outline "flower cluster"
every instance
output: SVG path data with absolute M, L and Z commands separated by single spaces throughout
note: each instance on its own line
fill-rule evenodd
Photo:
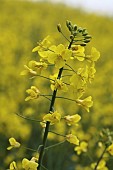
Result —
M 68 128 L 78 126 L 79 121 L 81 120 L 81 116 L 77 113 L 71 114 L 72 113 L 63 115 L 55 109 L 56 105 L 55 104 L 57 98 L 61 99 L 65 99 L 69 101 L 75 102 L 75 104 L 82 107 L 88 112 L 93 105 L 92 97 L 90 96 L 82 99 L 83 94 L 84 94 L 89 83 L 91 83 L 94 78 L 96 70 L 95 67 L 95 62 L 99 59 L 100 55 L 99 51 L 96 48 L 92 47 L 91 54 L 86 54 L 85 49 L 86 44 L 91 41 L 91 37 L 88 33 L 87 30 L 72 24 L 70 21 L 66 21 L 66 25 L 71 34 L 70 39 L 66 38 L 69 42 L 69 46 L 62 44 L 54 45 L 51 41 L 49 36 L 48 36 L 38 43 L 38 45 L 31 52 L 38 52 L 39 61 L 31 60 L 28 65 L 24 65 L 24 69 L 21 73 L 21 75 L 28 75 L 32 78 L 40 77 L 49 80 L 51 90 L 52 94 L 42 94 L 36 86 L 31 86 L 31 88 L 26 90 L 26 92 L 28 95 L 24 100 L 27 101 L 37 99 L 40 97 L 44 97 L 50 101 L 50 108 L 48 112 L 43 116 L 41 121 L 39 121 L 42 126 L 45 130 L 44 131 L 43 143 L 40 148 L 39 155 L 39 159 L 34 157 L 29 160 L 25 158 L 22 161 L 22 168 L 26 170 L 35 170 L 42 165 L 42 161 L 44 154 L 45 150 L 50 147 L 46 147 L 46 143 L 50 127 L 55 127 L 54 125 L 60 124 L 62 120 L 66 124 Z M 80 143 L 80 139 L 77 136 L 77 134 L 70 133 L 66 133 L 66 135 L 61 135 L 56 132 L 53 132 L 54 134 L 62 136 L 66 141 L 72 144 L 77 145 L 74 149 L 79 156 L 83 152 L 87 152 L 88 143 L 84 141 Z M 9 141 L 11 145 L 8 150 L 19 147 L 20 143 L 13 138 L 12 137 Z M 13 161 L 10 165 L 10 169 L 17 169 L 16 162 Z M 60 24 L 57 27 L 59 32 L 65 37 L 62 31 Z M 52 74 L 46 75 L 43 70 L 45 70 L 48 69 L 48 72 L 52 71 Z M 74 94 L 72 98 L 68 98 L 68 93 L 71 93 L 72 90 Z M 112 146 L 108 148 L 108 152 L 112 154 Z M 104 165 L 100 162 L 99 166 L 105 167 L 105 163 Z M 61 91 L 65 92 L 65 96 L 62 95 Z M 61 96 L 58 96 L 57 93 L 61 94 Z M 67 75 L 70 78 L 66 79 Z M 93 168 L 96 165 L 92 165 Z

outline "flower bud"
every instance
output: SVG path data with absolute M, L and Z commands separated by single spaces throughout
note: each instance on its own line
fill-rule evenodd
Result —
M 59 23 L 57 26 L 57 30 L 60 32 L 62 32 L 61 29 L 61 25 Z
M 78 30 L 77 29 L 77 25 L 75 24 L 73 28 L 74 28 L 74 31 Z
M 83 44 L 79 44 L 82 46 L 86 46 L 86 43 L 81 43 Z
M 87 39 L 83 41 L 86 43 L 90 42 L 90 39 Z
M 88 39 L 92 37 L 93 36 L 89 35 L 87 35 L 83 38 Z

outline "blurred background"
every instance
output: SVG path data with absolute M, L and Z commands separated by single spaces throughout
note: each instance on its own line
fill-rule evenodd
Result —
M 49 35 L 54 37 L 55 44 L 61 43 L 65 44 L 65 40 L 58 32 L 56 28 L 56 24 L 60 23 L 65 34 L 67 37 L 69 35 L 65 25 L 66 20 L 71 20 L 73 24 L 77 24 L 79 26 L 87 28 L 89 33 L 93 37 L 91 42 L 90 42 L 85 50 L 90 52 L 92 46 L 96 47 L 101 52 L 101 57 L 97 63 L 96 68 L 97 70 L 95 79 L 86 92 L 87 96 L 92 94 L 94 105 L 89 114 L 72 103 L 61 101 L 56 102 L 56 106 L 64 115 L 78 113 L 82 116 L 81 125 L 75 128 L 74 133 L 77 134 L 80 139 L 88 141 L 89 145 L 90 154 L 93 159 L 97 160 L 102 150 L 97 147 L 97 143 L 99 139 L 99 134 L 103 128 L 108 128 L 113 131 L 113 54 L 113 0 L 106 0 L 100 1 L 96 0 L 74 0 L 50 1 L 24 0 L 1 0 L 0 3 L 0 74 L 1 72 L 0 81 L 0 154 L 0 170 L 6 170 L 9 166 L 10 162 L 13 160 L 17 161 L 19 166 L 23 157 L 30 159 L 34 153 L 23 148 L 16 150 L 16 149 L 9 151 L 6 149 L 9 145 L 8 140 L 10 137 L 14 137 L 25 146 L 35 149 L 37 149 L 39 144 L 41 144 L 42 138 L 41 132 L 42 130 L 41 126 L 36 122 L 29 121 L 21 118 L 14 113 L 22 114 L 25 116 L 35 119 L 40 119 L 44 113 L 47 113 L 49 108 L 49 102 L 44 99 L 39 99 L 39 101 L 25 102 L 25 96 L 26 98 L 25 90 L 31 86 L 32 84 L 42 88 L 44 92 L 48 92 L 49 84 L 47 81 L 40 79 L 30 79 L 20 76 L 20 72 L 24 69 L 23 65 L 28 64 L 28 61 L 33 60 L 38 60 L 38 56 L 36 53 L 32 53 L 32 49 L 36 46 L 38 41 Z M 82 155 L 78 157 L 71 146 L 66 143 L 53 149 L 50 149 L 45 157 L 46 164 L 49 170 L 84 170 L 90 170 L 90 166 L 91 161 L 88 157 L 88 155 Z M 63 134 L 67 131 L 67 127 L 62 123 L 55 126 L 53 130 Z M 61 138 L 54 135 L 50 135 L 48 145 L 53 144 L 61 140 Z M 108 169 L 112 170 L 113 163 L 111 158 L 107 162 Z

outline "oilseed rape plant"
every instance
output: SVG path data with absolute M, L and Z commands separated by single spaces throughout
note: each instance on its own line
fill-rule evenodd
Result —
M 42 141 L 36 150 L 26 147 L 26 149 L 33 151 L 35 156 L 31 155 L 31 159 L 24 158 L 21 162 L 21 169 L 26 170 L 39 170 L 48 169 L 47 164 L 44 160 L 45 155 L 47 156 L 49 149 L 60 145 L 66 142 L 74 145 L 73 151 L 79 156 L 83 153 L 87 153 L 88 149 L 88 141 L 82 141 L 78 136 L 79 132 L 73 133 L 75 126 L 78 127 L 83 117 L 78 113 L 71 113 L 63 115 L 57 108 L 57 101 L 68 101 L 70 105 L 72 102 L 80 107 L 85 111 L 90 112 L 90 108 L 94 105 L 93 104 L 92 96 L 87 96 L 87 89 L 92 82 L 95 76 L 96 70 L 95 65 L 100 56 L 99 51 L 94 47 L 92 47 L 89 54 L 86 53 L 86 48 L 87 44 L 91 41 L 91 36 L 88 32 L 86 28 L 79 27 L 75 24 L 73 25 L 71 21 L 66 21 L 66 26 L 70 34 L 69 37 L 65 36 L 63 32 L 60 24 L 57 25 L 57 29 L 60 34 L 66 39 L 66 43 L 62 44 L 54 45 L 51 40 L 50 36 L 45 37 L 43 40 L 38 42 L 36 47 L 31 51 L 38 54 L 37 60 L 33 60 L 29 61 L 28 65 L 24 65 L 24 69 L 21 73 L 22 76 L 26 76 L 30 79 L 34 80 L 38 82 L 39 79 L 43 80 L 44 79 L 48 81 L 48 85 L 50 89 L 48 94 L 43 93 L 43 88 L 39 85 L 32 85 L 26 90 L 27 96 L 25 99 L 26 102 L 30 102 L 34 100 L 37 102 L 42 98 L 48 100 L 49 104 L 49 108 L 46 113 L 42 114 L 42 116 L 37 120 L 42 128 L 42 133 L 39 135 L 42 136 Z M 105 153 L 113 155 L 112 133 L 107 129 L 102 132 L 100 136 L 101 138 L 101 144 L 106 146 L 105 148 L 96 162 L 92 161 L 88 168 L 96 170 L 99 169 L 107 170 L 106 161 L 104 158 Z M 62 138 L 60 142 L 49 146 L 47 145 L 48 139 L 49 134 L 53 134 Z M 9 140 L 10 145 L 7 150 L 24 147 L 12 137 Z M 67 131 L 63 134 L 58 133 L 56 130 L 57 128 L 62 122 L 67 126 Z M 10 163 L 9 168 L 11 170 L 19 170 L 18 165 L 19 164 L 14 161 Z M 70 92 L 72 97 L 73 98 L 68 98 Z M 19 114 L 18 115 L 25 119 L 27 118 Z M 42 108 L 45 103 L 42 103 Z M 47 76 L 46 72 L 49 73 Z

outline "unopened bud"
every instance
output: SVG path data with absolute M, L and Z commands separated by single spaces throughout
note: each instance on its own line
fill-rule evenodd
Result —
M 67 28 L 69 25 L 69 21 L 67 19 L 66 24 Z
M 87 39 L 83 41 L 86 43 L 90 42 L 90 39 Z
M 60 32 L 62 32 L 61 29 L 61 25 L 59 23 L 57 26 L 57 30 Z
M 86 35 L 84 38 L 86 39 L 91 38 L 91 35 Z
M 80 26 L 78 29 L 78 32 L 82 32 L 83 30 Z
M 83 44 L 79 44 L 82 46 L 86 46 L 86 43 L 81 43 Z
M 78 30 L 77 29 L 77 25 L 74 25 L 74 31 Z
M 73 39 L 75 37 L 72 35 L 70 35 L 70 39 Z

